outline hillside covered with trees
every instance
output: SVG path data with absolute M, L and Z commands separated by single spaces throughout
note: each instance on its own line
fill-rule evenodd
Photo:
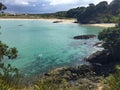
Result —
M 108 2 L 104 1 L 101 2 L 96 5 L 92 3 L 88 5 L 90 6 L 86 7 L 76 7 L 78 8 L 70 9 L 68 12 L 67 10 L 66 17 L 69 18 L 77 18 L 78 22 L 81 23 L 87 24 L 88 23 L 114 23 L 118 22 L 118 18 L 120 14 L 120 0 L 113 0 L 109 5 Z

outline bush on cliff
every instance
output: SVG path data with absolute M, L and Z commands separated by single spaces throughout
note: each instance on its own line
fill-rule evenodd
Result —
M 110 75 L 105 79 L 104 80 L 106 84 L 104 85 L 103 86 L 103 90 L 120 90 L 120 66 L 117 66 L 117 69 L 115 73 Z
M 10 64 L 6 65 L 3 63 L 1 61 L 2 59 L 3 61 L 4 57 L 8 57 L 9 59 L 13 59 L 17 58 L 18 54 L 18 52 L 16 48 L 14 47 L 15 48 L 10 48 L 5 44 L 0 41 L 0 86 L 0 90 L 14 90 L 13 87 L 16 88 L 17 88 L 17 84 L 18 84 L 20 77 L 19 79 L 20 75 L 18 69 L 11 66 Z
M 107 50 L 109 51 L 110 55 L 111 55 L 113 60 L 120 60 L 120 27 L 117 26 L 117 27 L 105 29 L 101 32 L 99 33 L 98 38 L 98 39 L 103 41 L 104 42 L 103 47 Z

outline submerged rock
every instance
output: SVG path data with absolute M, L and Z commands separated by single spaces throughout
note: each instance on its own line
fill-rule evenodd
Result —
M 77 39 L 86 39 L 95 38 L 97 36 L 95 35 L 78 35 L 80 36 L 75 36 L 72 38 Z
M 21 24 L 19 25 L 17 26 L 24 26 Z

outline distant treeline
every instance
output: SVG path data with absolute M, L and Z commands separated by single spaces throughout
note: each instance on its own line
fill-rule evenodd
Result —
M 66 15 L 67 14 L 67 11 L 60 11 L 60 12 L 56 12 L 56 13 L 45 13 L 45 14 L 28 14 L 28 16 L 34 16 L 39 18 L 59 18 L 59 19 L 64 19 L 64 18 L 67 18 Z M 70 18 L 68 17 L 68 18 Z M 72 17 L 72 18 L 74 18 Z

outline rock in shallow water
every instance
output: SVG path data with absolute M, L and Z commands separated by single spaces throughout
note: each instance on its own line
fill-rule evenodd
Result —
M 78 35 L 80 36 L 75 36 L 72 38 L 77 39 L 86 39 L 95 38 L 97 36 L 95 35 Z

